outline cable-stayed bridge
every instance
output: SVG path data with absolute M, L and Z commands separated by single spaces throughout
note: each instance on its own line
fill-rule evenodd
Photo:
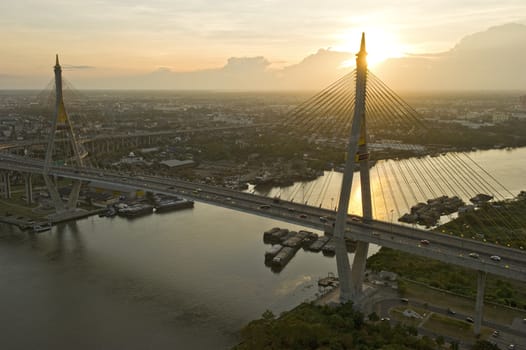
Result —
M 487 203 L 490 198 L 503 203 L 512 196 L 501 184 L 467 155 L 453 154 L 437 157 L 411 158 L 404 162 L 379 161 L 371 168 L 369 147 L 370 139 L 383 129 L 393 133 L 403 132 L 417 140 L 430 135 L 431 131 L 414 110 L 367 69 L 365 43 L 362 37 L 361 49 L 357 56 L 357 69 L 342 78 L 295 109 L 276 127 L 289 130 L 291 138 L 322 138 L 346 144 L 346 163 L 336 208 L 322 206 L 320 200 L 325 194 L 328 186 L 324 183 L 318 193 L 315 203 L 308 204 L 314 190 L 307 189 L 307 200 L 295 201 L 294 190 L 288 199 L 284 193 L 277 202 L 273 198 L 171 179 L 123 174 L 89 167 L 84 161 L 88 153 L 84 150 L 75 134 L 62 97 L 61 69 L 57 59 L 55 70 L 56 104 L 52 130 L 44 160 L 27 158 L 6 154 L 0 155 L 0 169 L 28 174 L 39 174 L 43 176 L 58 213 L 66 215 L 76 210 L 81 182 L 94 181 L 124 186 L 156 193 L 173 194 L 212 204 L 326 231 L 332 233 L 336 243 L 336 257 L 341 286 L 340 300 L 358 302 L 363 298 L 362 285 L 369 242 L 375 244 L 478 270 L 478 287 L 476 305 L 475 332 L 480 332 L 486 274 L 490 273 L 526 282 L 526 256 L 522 249 L 526 234 L 512 211 L 504 203 L 498 208 Z M 509 247 L 461 237 L 455 237 L 392 222 L 394 211 L 400 217 L 408 210 L 406 221 L 435 227 L 437 218 L 453 214 L 462 206 L 471 213 L 468 227 L 462 228 L 469 232 L 477 231 L 490 234 L 497 229 L 502 230 L 500 242 L 511 242 Z M 348 215 L 355 171 L 359 164 L 360 188 L 361 216 L 358 222 Z M 73 188 L 65 204 L 60 197 L 54 177 L 73 179 Z M 352 268 L 345 247 L 345 239 L 352 239 L 358 242 Z M 68 166 L 55 166 L 53 160 L 67 160 Z M 489 256 L 500 256 L 502 261 L 491 260 Z M 427 239 L 431 244 L 423 246 L 418 243 Z M 465 205 L 468 198 L 478 206 Z M 9 184 L 9 176 L 4 176 L 4 183 Z M 328 223 L 320 222 L 320 217 L 327 218 Z M 391 213 L 391 222 L 386 222 L 388 213 Z M 383 215 L 379 215 L 383 203 Z

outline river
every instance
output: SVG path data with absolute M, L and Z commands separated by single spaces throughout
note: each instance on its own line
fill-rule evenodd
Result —
M 249 321 L 258 317 L 268 308 L 278 314 L 305 300 L 312 300 L 317 292 L 316 279 L 336 270 L 334 259 L 300 250 L 283 271 L 277 275 L 264 265 L 263 231 L 274 226 L 297 228 L 292 225 L 204 204 L 196 203 L 195 209 L 162 214 L 156 214 L 134 219 L 93 217 L 54 227 L 52 231 L 30 236 L 6 225 L 0 226 L 0 329 L 2 348 L 9 349 L 49 348 L 100 349 L 227 349 L 236 343 L 238 330 Z M 526 171 L 526 148 L 509 151 L 501 150 L 474 152 L 472 156 L 499 178 L 513 193 L 526 188 L 523 175 Z M 324 205 L 335 204 L 341 173 L 326 174 L 314 181 L 329 184 Z M 287 189 L 270 189 L 269 195 L 291 191 Z

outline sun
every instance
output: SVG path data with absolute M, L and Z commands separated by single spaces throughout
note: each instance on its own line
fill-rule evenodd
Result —
M 405 57 L 403 46 L 398 39 L 395 34 L 379 28 L 364 28 L 362 29 L 351 29 L 346 31 L 341 34 L 337 35 L 339 42 L 334 48 L 335 50 L 355 53 L 359 52 L 361 35 L 364 31 L 366 41 L 367 61 L 369 66 L 374 66 L 381 62 L 382 62 L 389 58 Z M 355 60 L 352 59 L 343 63 L 343 66 L 347 67 L 355 65 Z

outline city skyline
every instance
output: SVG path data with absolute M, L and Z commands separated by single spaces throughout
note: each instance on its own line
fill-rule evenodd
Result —
M 65 69 L 79 88 L 112 88 L 112 79 L 120 80 L 122 85 L 129 86 L 130 78 L 166 72 L 179 73 L 200 72 L 228 68 L 231 63 L 248 63 L 264 70 L 278 73 L 303 63 L 305 58 L 316 57 L 320 53 L 349 53 L 347 59 L 337 69 L 353 65 L 353 55 L 358 47 L 359 35 L 363 30 L 367 33 L 369 66 L 376 67 L 387 58 L 405 58 L 447 52 L 468 35 L 508 23 L 526 24 L 526 4 L 520 1 L 508 1 L 505 5 L 495 1 L 453 3 L 433 1 L 423 4 L 406 1 L 403 7 L 381 2 L 373 4 L 349 4 L 338 0 L 327 3 L 321 8 L 315 2 L 235 1 L 216 3 L 206 0 L 191 3 L 157 1 L 144 4 L 138 1 L 103 1 L 87 4 L 77 1 L 65 3 L 52 0 L 43 5 L 40 1 L 8 2 L 0 5 L 0 37 L 4 43 L 1 52 L 3 58 L 0 66 L 1 88 L 40 88 L 49 78 L 50 59 L 58 52 Z M 319 80 L 315 85 L 322 85 L 327 82 Z

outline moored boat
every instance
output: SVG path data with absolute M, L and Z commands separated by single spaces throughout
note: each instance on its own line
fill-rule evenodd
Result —
M 36 224 L 32 226 L 34 232 L 38 233 L 43 232 L 50 230 L 51 230 L 51 225 L 48 223 L 44 223 L 40 224 Z
M 194 201 L 189 200 L 181 198 L 177 198 L 173 199 L 169 198 L 171 199 L 164 199 L 158 202 L 155 207 L 155 211 L 156 213 L 160 213 L 169 211 L 185 209 L 194 207 Z

